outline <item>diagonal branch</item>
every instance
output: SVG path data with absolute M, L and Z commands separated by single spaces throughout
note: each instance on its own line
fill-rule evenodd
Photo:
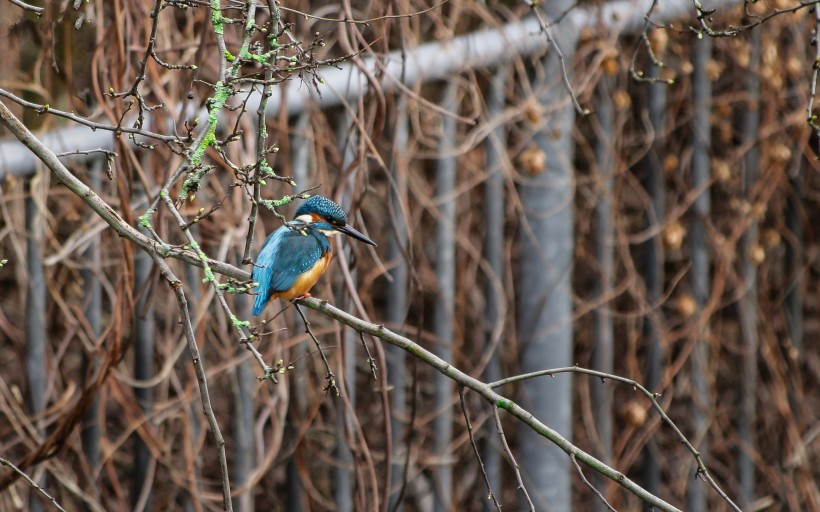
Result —
M 576 459 L 615 482 L 644 501 L 648 505 L 665 512 L 681 512 L 678 508 L 650 493 L 619 471 L 611 467 L 579 448 L 510 399 L 498 393 L 489 385 L 470 376 L 416 343 L 387 329 L 383 326 L 364 321 L 341 310 L 324 301 L 314 298 L 304 298 L 296 301 L 301 305 L 305 306 L 336 320 L 356 330 L 376 337 L 387 343 L 399 347 L 437 370 L 460 385 L 477 393 L 494 406 L 505 410 L 510 414 L 556 445 L 569 455 L 573 455 Z
M 473 427 L 471 422 L 469 416 L 465 399 L 465 394 L 464 387 L 459 387 L 459 394 L 460 402 L 466 426 L 474 453 L 478 462 L 481 472 L 488 490 L 488 494 L 487 498 L 491 499 L 497 511 L 501 512 L 501 505 L 493 492 L 489 477 L 487 474 L 484 463 L 481 457 L 473 432 Z
M 174 292 L 177 300 L 185 337 L 192 358 L 199 387 L 203 410 L 217 449 L 223 496 L 223 510 L 232 511 L 231 493 L 225 443 L 210 400 L 210 393 L 207 382 L 205 369 L 201 359 L 191 319 L 190 312 L 181 281 L 175 276 L 165 261 L 156 254 L 150 254 L 160 270 L 160 273 Z
M 122 237 L 131 241 L 140 247 L 163 258 L 175 258 L 199 267 L 203 267 L 203 263 L 195 252 L 152 240 L 127 223 L 120 214 L 62 164 L 55 153 L 47 147 L 24 126 L 16 116 L 0 100 L 0 124 L 6 127 L 48 167 L 58 180 L 80 198 Z M 229 264 L 214 260 L 206 259 L 207 263 L 214 272 L 243 281 L 251 280 L 251 274 Z
M 53 497 L 42 487 L 27 474 L 12 463 L 4 458 L 0 457 L 0 466 L 6 466 L 28 482 L 30 486 L 41 494 L 51 502 L 56 509 L 62 512 L 65 512 L 65 510 L 54 497 Z

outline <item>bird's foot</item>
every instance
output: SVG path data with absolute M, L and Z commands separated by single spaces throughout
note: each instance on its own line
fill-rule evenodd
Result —
M 291 300 L 294 301 L 301 299 L 307 298 L 311 298 L 313 296 L 308 292 L 305 293 Z

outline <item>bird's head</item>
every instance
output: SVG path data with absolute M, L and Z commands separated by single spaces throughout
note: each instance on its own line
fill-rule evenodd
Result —
M 305 227 L 310 227 L 319 231 L 328 236 L 342 233 L 370 245 L 377 245 L 365 235 L 351 227 L 347 222 L 347 216 L 343 209 L 336 203 L 322 196 L 314 195 L 309 198 L 297 209 L 294 220 L 294 224 L 298 223 Z

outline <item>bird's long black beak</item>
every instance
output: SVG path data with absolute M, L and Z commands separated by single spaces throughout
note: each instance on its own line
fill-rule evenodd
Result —
M 348 224 L 346 224 L 342 227 L 333 227 L 338 231 L 354 238 L 369 245 L 376 246 L 377 244 L 360 232 L 358 231 Z

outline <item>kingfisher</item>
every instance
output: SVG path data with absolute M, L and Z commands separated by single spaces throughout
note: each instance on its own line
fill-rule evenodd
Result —
M 314 195 L 307 199 L 297 210 L 293 220 L 279 228 L 267 237 L 258 256 L 252 273 L 253 281 L 257 283 L 257 293 L 252 312 L 252 316 L 260 316 L 269 300 L 277 298 L 287 300 L 310 296 L 309 291 L 325 271 L 332 257 L 331 236 L 342 233 L 372 246 L 377 246 L 372 240 L 349 225 L 346 213 L 338 204 L 322 196 Z

